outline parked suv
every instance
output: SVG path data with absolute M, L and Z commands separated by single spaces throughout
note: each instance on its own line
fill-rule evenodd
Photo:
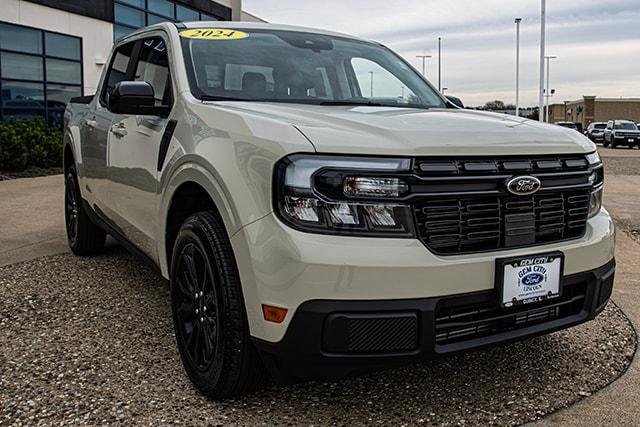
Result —
M 356 372 L 421 361 L 448 354 L 544 334 L 591 320 L 602 311 L 611 295 L 614 275 L 614 224 L 602 207 L 603 166 L 592 142 L 575 131 L 519 118 L 462 109 L 449 102 L 401 57 L 379 44 L 332 32 L 268 24 L 203 22 L 184 24 L 160 24 L 136 31 L 117 42 L 105 68 L 96 95 L 76 99 L 67 107 L 64 154 L 66 222 L 70 248 L 79 256 L 100 252 L 109 233 L 169 280 L 177 345 L 187 374 L 201 392 L 219 399 L 256 389 L 270 372 L 281 383 L 312 378 L 332 379 Z
M 634 122 L 626 120 L 612 120 L 608 122 L 604 132 L 604 139 L 603 143 L 604 147 L 611 146 L 613 149 L 620 145 L 624 145 L 630 148 L 636 146 L 640 146 L 640 132 Z
M 601 122 L 592 122 L 588 127 L 585 133 L 586 136 L 594 142 L 596 143 L 600 142 L 601 144 L 604 140 L 604 131 L 607 126 L 607 123 Z

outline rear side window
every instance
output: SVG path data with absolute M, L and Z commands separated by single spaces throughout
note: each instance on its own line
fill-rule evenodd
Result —
M 109 70 L 107 71 L 106 82 L 101 93 L 101 97 L 100 98 L 102 105 L 107 105 L 108 95 L 116 84 L 126 79 L 127 70 L 130 63 L 135 42 L 131 42 L 118 47 L 113 57 Z
M 169 63 L 166 44 L 163 39 L 156 37 L 143 40 L 136 69 L 134 80 L 148 82 L 153 88 L 156 101 L 155 106 L 169 106 L 171 102 L 171 87 L 170 80 Z

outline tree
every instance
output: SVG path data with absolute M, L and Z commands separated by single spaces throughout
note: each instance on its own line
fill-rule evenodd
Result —
M 506 106 L 504 102 L 500 100 L 495 100 L 493 101 L 487 102 L 482 108 L 482 109 L 492 111 L 498 110 L 502 110 L 506 109 Z

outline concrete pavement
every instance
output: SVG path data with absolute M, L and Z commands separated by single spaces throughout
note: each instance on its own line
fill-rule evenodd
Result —
M 0 266 L 37 258 L 43 256 L 68 251 L 64 223 L 63 187 L 64 181 L 61 175 L 33 178 L 27 178 L 4 181 L 0 181 Z

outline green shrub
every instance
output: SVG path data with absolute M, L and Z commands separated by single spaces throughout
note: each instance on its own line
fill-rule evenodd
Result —
M 57 129 L 48 127 L 42 117 L 31 120 L 19 120 L 6 123 L 0 123 L 0 170 L 11 171 L 21 171 L 31 167 L 47 168 L 56 167 L 62 165 L 62 132 Z

